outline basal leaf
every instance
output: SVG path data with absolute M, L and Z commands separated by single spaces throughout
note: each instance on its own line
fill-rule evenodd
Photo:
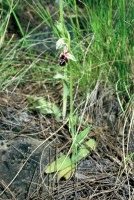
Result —
M 72 146 L 72 152 L 74 152 L 77 148 L 83 141 L 86 137 L 90 131 L 91 129 L 91 127 L 87 127 L 87 128 L 80 132 L 77 136 Z
M 89 140 L 84 143 L 84 144 L 86 147 L 87 148 L 92 149 L 90 150 L 95 150 L 97 145 L 96 141 L 93 139 L 89 139 Z
M 57 180 L 58 179 L 59 180 L 63 177 L 67 180 L 72 176 L 73 170 L 75 166 L 73 165 L 72 167 L 72 165 L 64 169 L 59 171 L 58 174 Z
M 69 167 L 70 165 L 71 167 L 72 162 L 71 164 L 71 160 L 68 156 L 64 155 L 62 156 L 55 161 L 54 161 L 46 168 L 45 173 L 51 173 L 62 170 Z
M 59 110 L 58 106 L 53 103 L 49 102 L 42 97 L 39 97 L 27 95 L 27 98 L 30 104 L 30 107 L 28 107 L 32 110 L 34 110 L 41 113 L 42 114 L 46 115 L 49 114 L 54 114 L 54 115 L 56 119 L 60 119 L 61 115 L 60 108 Z
M 90 131 L 91 129 L 91 127 L 88 127 L 82 131 L 77 135 L 76 140 L 76 145 L 80 145 L 86 137 Z
M 91 139 L 89 140 L 83 144 L 79 147 L 77 152 L 73 153 L 72 157 L 71 160 L 72 158 L 72 163 L 76 163 L 82 159 L 86 157 L 90 154 L 91 150 L 95 150 L 97 144 L 95 140 L 93 139 Z

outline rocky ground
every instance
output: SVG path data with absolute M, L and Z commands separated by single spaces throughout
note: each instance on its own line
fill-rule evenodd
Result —
M 0 118 L 0 159 L 1 199 L 85 199 L 121 199 L 128 200 L 129 196 L 133 194 L 134 172 L 134 166 L 132 160 L 128 158 L 128 161 L 124 162 L 123 157 L 127 149 L 130 154 L 134 149 L 134 134 L 130 126 L 130 121 L 125 122 L 125 131 L 124 129 L 123 121 L 119 113 L 121 112 L 119 104 L 111 90 L 102 88 L 100 82 L 90 97 L 86 109 L 85 118 L 88 118 L 93 128 L 88 137 L 94 137 L 98 143 L 97 150 L 91 154 L 88 158 L 82 161 L 73 176 L 69 181 L 61 180 L 58 184 L 52 176 L 47 177 L 44 173 L 44 169 L 49 162 L 62 152 L 67 152 L 70 146 L 70 140 L 68 124 L 63 124 L 63 122 L 58 122 L 51 116 L 47 117 L 27 109 L 28 103 L 23 89 L 23 91 L 18 88 L 12 93 L 9 89 L 1 93 L 1 98 L 0 103 L 1 107 Z

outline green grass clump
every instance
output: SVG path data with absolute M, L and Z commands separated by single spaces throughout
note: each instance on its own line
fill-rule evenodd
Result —
M 80 6 L 77 5 L 76 1 L 60 1 L 60 3 L 55 5 L 52 14 L 49 8 L 40 1 L 32 3 L 26 0 L 22 3 L 21 1 L 6 0 L 5 3 L 1 3 L 2 6 L 1 11 L 1 25 L 0 30 L 1 34 L 0 43 L 1 53 L 0 57 L 1 65 L 1 80 L 4 87 L 11 85 L 18 79 L 25 81 L 25 75 L 28 79 L 27 71 L 35 81 L 38 73 L 40 81 L 44 79 L 43 70 L 51 80 L 53 76 L 58 70 L 62 71 L 63 69 L 59 68 L 57 63 L 58 53 L 56 53 L 52 50 L 54 54 L 50 62 L 50 52 L 41 53 L 37 56 L 34 50 L 37 42 L 39 42 L 45 46 L 50 47 L 49 43 L 54 44 L 55 45 L 56 40 L 61 36 L 55 25 L 57 20 L 58 21 L 65 24 L 71 36 L 71 49 L 77 59 L 77 63 L 72 63 L 72 76 L 74 80 L 73 85 L 74 89 L 78 83 L 82 92 L 86 94 L 88 88 L 93 89 L 97 81 L 98 80 L 102 80 L 105 85 L 114 87 L 120 98 L 124 98 L 126 103 L 130 100 L 132 95 L 133 80 L 132 73 L 133 75 L 132 62 L 132 53 L 133 45 L 132 41 L 133 37 L 132 28 L 133 17 L 132 6 L 132 1 L 119 0 L 106 2 L 104 0 L 98 1 L 82 1 Z M 23 21 L 19 18 L 20 12 L 23 17 L 25 11 L 25 7 L 27 7 L 32 15 L 37 17 L 39 21 L 38 25 L 32 28 L 31 27 L 32 18 L 27 20 L 27 25 L 24 27 Z M 16 40 L 13 34 L 8 35 L 8 33 L 11 17 L 13 17 L 20 35 Z M 31 39 L 34 35 L 37 39 L 41 34 L 41 26 L 48 26 L 49 28 L 48 32 L 44 32 L 44 35 L 49 33 L 51 36 L 48 40 L 43 39 L 33 40 Z M 21 65 L 23 59 L 30 60 L 31 67 L 27 67 Z M 22 52 L 24 52 L 25 58 L 22 58 Z M 16 80 L 11 78 L 16 74 Z M 36 62 L 38 67 L 34 67 Z M 38 64 L 40 60 L 42 62 Z M 16 64 L 19 67 L 15 67 Z
M 64 70 L 58 66 L 58 53 L 52 50 L 53 55 L 51 58 L 51 52 L 46 50 L 46 49 L 38 54 L 34 51 L 37 43 L 39 43 L 49 48 L 53 43 L 54 49 L 56 40 L 60 38 L 60 34 L 55 25 L 57 21 L 64 23 L 71 37 L 71 49 L 77 60 L 77 63 L 72 63 L 72 71 L 73 87 L 74 89 L 79 83 L 80 92 L 86 95 L 88 89 L 93 90 L 97 80 L 102 80 L 104 84 L 115 89 L 116 93 L 121 105 L 125 107 L 127 102 L 132 101 L 133 76 L 132 57 L 132 53 L 133 45 L 132 41 L 133 37 L 132 28 L 133 17 L 132 6 L 132 2 L 123 0 L 117 1 L 110 0 L 107 4 L 104 0 L 98 1 L 83 1 L 79 7 L 75 1 L 62 1 L 58 4 L 56 4 L 53 12 L 51 13 L 48 7 L 44 5 L 41 1 L 35 2 L 30 4 L 29 1 L 25 0 L 23 4 L 19 1 L 7 0 L 1 3 L 1 14 L 0 19 L 1 23 L 0 32 L 0 46 L 1 50 L 0 61 L 1 67 L 0 71 L 1 77 L 1 89 L 4 89 L 10 85 L 28 81 L 28 76 L 34 80 L 45 80 L 46 76 L 53 81 L 53 77 L 58 71 L 62 72 Z M 38 25 L 30 28 L 31 19 L 27 19 L 27 25 L 25 22 L 25 27 L 19 16 L 23 15 L 25 5 L 34 16 L 36 16 L 39 21 Z M 15 38 L 15 33 L 11 34 L 8 33 L 10 24 L 12 17 L 19 33 L 19 38 Z M 41 26 L 48 26 L 49 28 L 48 32 L 41 32 Z M 47 39 L 40 39 L 42 34 L 47 35 L 48 33 L 51 37 Z M 34 37 L 39 38 L 35 41 Z

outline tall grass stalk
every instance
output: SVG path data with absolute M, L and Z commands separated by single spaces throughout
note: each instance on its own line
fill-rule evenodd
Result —
M 66 117 L 67 105 L 67 99 L 68 95 L 66 91 L 67 86 L 65 82 L 63 80 L 63 110 L 62 112 L 63 118 L 64 121 Z M 62 37 L 65 38 L 64 21 L 64 16 L 62 15 L 64 15 L 63 11 L 64 13 L 63 8 L 63 0 L 60 0 L 60 22 L 63 28 L 63 30 L 61 32 Z M 65 66 L 64 69 L 64 79 L 67 80 L 67 72 L 68 74 L 67 66 Z
M 124 59 L 125 58 L 126 46 L 126 33 L 125 18 L 125 0 L 121 0 L 120 3 L 119 7 L 120 9 L 120 26 L 121 30 L 120 28 L 121 32 L 121 59 Z M 120 69 L 119 70 L 121 78 L 121 82 L 123 87 L 123 90 L 126 83 L 127 83 L 126 76 L 127 69 L 126 68 L 126 63 L 123 62 Z
M 4 42 L 5 36 L 9 23 L 12 10 L 13 4 L 13 0 L 12 0 L 9 7 L 9 10 L 5 18 L 3 19 L 5 20 L 1 20 L 0 33 L 0 50 Z M 0 18 L 3 18 L 2 14 L 4 13 L 1 12 Z M 2 7 L 1 10 L 2 12 Z M 9 2 L 8 3 L 9 5 Z

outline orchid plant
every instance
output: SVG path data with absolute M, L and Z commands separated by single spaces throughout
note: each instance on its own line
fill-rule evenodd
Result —
M 84 142 L 84 140 L 87 136 L 91 129 L 91 127 L 89 126 L 79 133 L 80 134 L 75 133 L 74 123 L 73 104 L 73 72 L 71 63 L 69 63 L 69 59 L 76 62 L 77 61 L 75 57 L 71 54 L 69 53 L 70 41 L 70 37 L 69 32 L 65 28 L 64 26 L 64 30 L 66 31 L 67 38 L 63 37 L 60 38 L 56 43 L 56 49 L 62 49 L 58 61 L 59 59 L 59 64 L 64 67 L 64 75 L 58 74 L 53 78 L 59 79 L 57 78 L 62 79 L 63 83 L 63 112 L 62 110 L 63 121 L 66 117 L 67 99 L 67 98 L 69 94 L 70 100 L 70 109 L 69 120 L 70 134 L 72 138 L 72 144 L 69 152 L 67 155 L 63 155 L 59 158 L 51 163 L 45 170 L 45 173 L 49 174 L 50 173 L 57 172 L 57 180 L 60 180 L 61 177 L 63 177 L 67 180 L 68 179 L 72 176 L 73 172 L 79 161 L 89 155 L 90 151 L 96 148 L 96 141 L 93 139 L 89 139 L 88 141 Z M 58 23 L 58 28 L 61 33 L 63 31 L 62 26 L 62 25 Z M 69 83 L 71 84 L 68 84 L 68 69 L 69 71 Z M 69 155 L 71 152 L 71 156 Z M 69 70 L 68 67 L 69 66 Z
M 64 70 L 63 83 L 63 113 L 62 111 L 63 117 L 63 121 L 66 117 L 66 113 L 67 103 L 67 99 L 69 92 L 67 77 L 67 65 L 69 60 L 76 61 L 76 59 L 73 55 L 69 53 L 69 44 L 67 44 L 63 38 L 60 38 L 56 43 L 56 47 L 57 51 L 59 49 L 63 49 L 61 53 L 60 52 L 59 61 L 60 66 L 64 66 Z M 71 99 L 72 95 L 72 70 L 70 65 L 70 105 L 71 107 L 72 105 Z M 72 108 L 70 107 L 70 110 L 73 112 Z M 69 38 L 68 41 L 70 41 Z M 68 34 L 69 36 L 69 33 Z

